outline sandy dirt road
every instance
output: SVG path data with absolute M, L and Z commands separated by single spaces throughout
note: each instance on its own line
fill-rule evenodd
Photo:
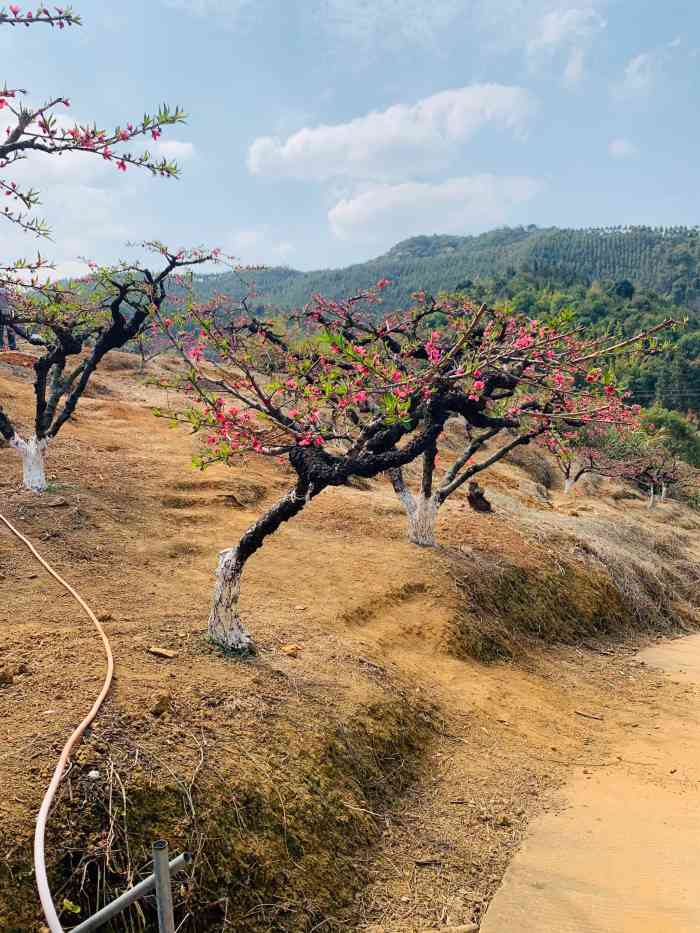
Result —
M 584 767 L 563 789 L 557 806 L 533 822 L 521 850 L 511 864 L 481 926 L 481 933 L 666 933 L 698 933 L 700 923 L 700 634 L 648 648 L 637 657 L 669 678 L 690 685 L 693 701 L 681 716 L 674 708 L 660 708 L 653 719 L 636 724 L 633 739 L 618 751 L 617 763 Z

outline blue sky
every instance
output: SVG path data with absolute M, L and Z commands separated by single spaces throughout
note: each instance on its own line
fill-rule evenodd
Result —
M 399 240 L 420 233 L 473 233 L 504 224 L 580 226 L 630 223 L 693 224 L 700 221 L 698 90 L 700 7 L 683 0 L 355 0 L 125 0 L 118 4 L 75 0 L 85 26 L 60 33 L 41 27 L 0 30 L 1 81 L 30 89 L 33 102 L 60 93 L 70 97 L 75 117 L 112 127 L 164 101 L 181 104 L 189 114 L 188 124 L 166 132 L 162 150 L 179 157 L 183 177 L 175 182 L 119 173 L 96 158 L 35 159 L 23 168 L 43 195 L 43 211 L 53 226 L 55 243 L 41 247 L 68 272 L 79 255 L 107 262 L 127 254 L 126 241 L 158 237 L 173 245 L 218 245 L 246 262 L 290 265 L 303 269 L 342 265 L 376 256 Z M 14 255 L 31 253 L 37 243 L 6 230 L 6 247 Z

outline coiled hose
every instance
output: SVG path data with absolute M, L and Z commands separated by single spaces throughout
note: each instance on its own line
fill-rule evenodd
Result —
M 27 548 L 52 577 L 66 590 L 71 594 L 97 629 L 103 643 L 106 657 L 106 671 L 103 686 L 90 711 L 65 743 L 37 816 L 34 840 L 34 862 L 37 886 L 43 911 L 51 933 L 64 933 L 51 894 L 48 882 L 45 860 L 45 835 L 47 819 L 57 790 L 64 775 L 66 766 L 73 750 L 97 714 L 110 688 L 114 670 L 114 660 L 110 643 L 102 626 L 95 615 L 79 594 L 44 560 L 29 540 L 23 535 L 0 513 L 0 520 Z

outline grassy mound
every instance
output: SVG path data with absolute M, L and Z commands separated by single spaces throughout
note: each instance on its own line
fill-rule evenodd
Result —
M 512 658 L 525 652 L 528 641 L 537 640 L 547 644 L 572 644 L 600 635 L 614 636 L 630 630 L 634 622 L 633 614 L 613 582 L 602 571 L 586 570 L 569 563 L 554 570 L 528 568 L 512 565 L 492 567 L 475 578 L 470 574 L 456 577 L 456 582 L 464 597 L 464 607 L 456 612 L 448 646 L 457 657 L 471 657 L 484 662 Z
M 698 626 L 697 597 L 700 569 L 688 548 L 689 538 L 650 517 L 645 524 L 620 518 L 614 521 L 521 508 L 518 520 L 529 536 L 520 558 L 482 553 L 455 558 L 450 571 L 461 597 L 448 640 L 451 653 L 484 661 L 512 658 L 526 653 L 528 643 L 555 644 L 579 644 L 596 637 L 619 639 L 640 632 L 664 634 L 690 630 Z

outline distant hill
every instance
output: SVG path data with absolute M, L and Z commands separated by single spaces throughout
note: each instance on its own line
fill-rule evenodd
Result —
M 348 296 L 373 285 L 381 278 L 390 278 L 394 284 L 386 299 L 401 307 L 409 303 L 411 293 L 422 288 L 429 292 L 454 289 L 482 278 L 510 277 L 524 271 L 535 275 L 543 282 L 549 275 L 557 282 L 627 281 L 652 290 L 675 303 L 700 308 L 700 227 L 653 228 L 640 226 L 579 229 L 539 228 L 532 226 L 500 229 L 476 236 L 463 237 L 440 235 L 414 237 L 401 242 L 380 257 L 340 269 L 304 272 L 278 267 L 245 276 L 255 280 L 260 303 L 286 307 L 302 305 L 317 291 L 328 297 Z M 235 273 L 200 278 L 199 287 L 203 296 L 217 291 L 239 296 L 244 288 Z

